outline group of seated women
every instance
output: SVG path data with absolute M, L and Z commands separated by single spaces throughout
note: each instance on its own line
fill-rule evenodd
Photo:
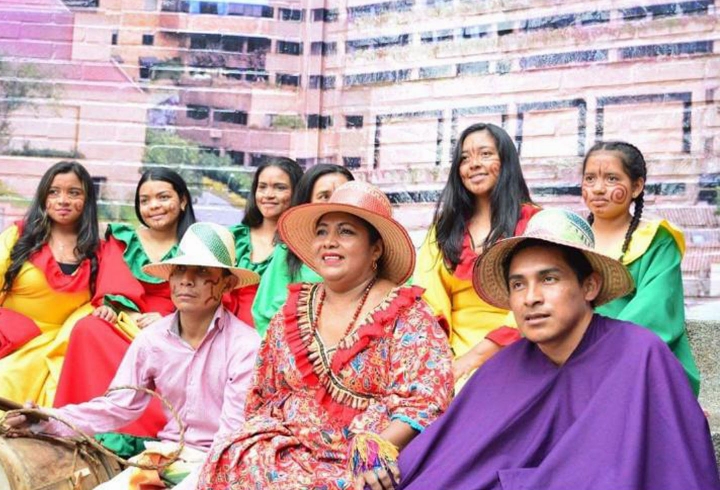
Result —
M 389 488 L 393 465 L 380 479 L 355 467 L 355 481 L 348 478 L 354 433 L 372 433 L 378 454 L 391 454 L 439 416 L 470 374 L 501 349 L 521 338 L 511 313 L 485 303 L 472 288 L 472 268 L 478 256 L 501 239 L 521 234 L 539 207 L 532 202 L 514 143 L 502 127 L 479 123 L 464 129 L 455 147 L 449 177 L 436 206 L 432 222 L 417 257 L 407 231 L 393 218 L 389 200 L 374 186 L 346 184 L 355 178 L 345 167 L 320 163 L 304 172 L 292 159 L 278 158 L 256 168 L 242 222 L 229 228 L 236 240 L 236 265 L 261 275 L 260 285 L 243 288 L 224 295 L 223 305 L 265 338 L 256 365 L 253 386 L 247 397 L 245 431 L 214 448 L 201 476 L 202 488 L 223 488 L 230 478 L 240 488 L 265 488 L 269 481 L 281 488 Z M 153 168 L 143 172 L 134 197 L 139 228 L 110 223 L 100 238 L 95 191 L 89 173 L 77 162 L 59 162 L 45 172 L 25 218 L 0 234 L 0 397 L 47 406 L 84 402 L 105 392 L 128 346 L 141 329 L 174 310 L 167 283 L 143 272 L 143 266 L 173 257 L 185 230 L 195 221 L 192 197 L 182 177 L 171 169 Z M 643 218 L 647 165 L 640 151 L 630 143 L 615 141 L 596 143 L 583 159 L 581 189 L 599 251 L 625 263 L 636 284 L 634 291 L 597 309 L 603 315 L 643 325 L 659 335 L 679 359 L 697 395 L 700 380 L 685 332 L 681 264 L 684 247 L 683 233 L 665 220 Z M 115 449 L 138 437 L 154 437 L 166 418 L 159 405 L 151 405 L 140 419 L 105 441 Z M 313 222 L 311 203 L 328 202 L 338 186 L 345 191 Z M 315 249 L 322 236 L 333 241 L 333 248 Z

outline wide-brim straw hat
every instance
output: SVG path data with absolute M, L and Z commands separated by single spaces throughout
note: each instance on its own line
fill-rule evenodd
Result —
M 228 229 L 215 223 L 203 222 L 197 222 L 188 227 L 179 244 L 177 253 L 175 257 L 156 263 L 144 266 L 143 271 L 150 275 L 167 281 L 173 268 L 178 265 L 221 268 L 227 270 L 235 276 L 238 280 L 237 288 L 259 283 L 260 276 L 254 272 L 246 269 L 235 267 L 236 261 L 235 245 L 233 236 Z
M 562 245 L 579 250 L 588 260 L 595 272 L 602 276 L 602 287 L 593 305 L 598 306 L 630 293 L 634 288 L 634 282 L 626 267 L 619 261 L 594 250 L 595 242 L 593 231 L 587 221 L 577 214 L 567 210 L 557 209 L 546 209 L 539 212 L 530 219 L 523 235 L 498 241 L 476 260 L 473 272 L 473 286 L 478 295 L 489 304 L 509 311 L 509 292 L 503 266 L 507 258 L 519 244 L 529 239 L 540 240 L 548 243 Z
M 360 218 L 371 224 L 378 232 L 383 240 L 384 250 L 378 266 L 379 276 L 401 285 L 412 275 L 415 263 L 415 249 L 405 228 L 392 218 L 392 206 L 386 195 L 378 188 L 368 183 L 357 181 L 350 181 L 338 187 L 327 202 L 306 204 L 289 209 L 281 217 L 278 223 L 278 230 L 283 241 L 306 265 L 317 272 L 312 246 L 315 236 L 315 230 L 318 220 L 325 214 L 335 212 L 344 212 Z

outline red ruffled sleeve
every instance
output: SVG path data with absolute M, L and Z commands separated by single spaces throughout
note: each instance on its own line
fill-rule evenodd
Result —
M 123 248 L 117 240 L 106 241 L 102 240 L 98 249 L 98 270 L 95 293 L 91 303 L 95 306 L 102 305 L 106 296 L 120 296 L 130 301 L 136 305 L 139 311 L 148 311 L 144 298 L 144 289 L 140 283 L 134 276 L 125 262 L 123 256 Z

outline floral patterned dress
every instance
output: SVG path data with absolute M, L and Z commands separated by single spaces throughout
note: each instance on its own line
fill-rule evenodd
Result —
M 437 418 L 449 405 L 452 390 L 451 355 L 447 337 L 422 299 L 422 289 L 417 287 L 397 287 L 334 348 L 327 348 L 312 324 L 319 284 L 291 284 L 288 302 L 272 321 L 258 357 L 253 386 L 246 399 L 246 421 L 243 427 L 213 448 L 201 474 L 199 489 L 284 489 L 348 489 L 352 483 L 347 456 L 353 436 L 360 431 L 381 432 L 394 420 L 401 420 L 420 432 Z

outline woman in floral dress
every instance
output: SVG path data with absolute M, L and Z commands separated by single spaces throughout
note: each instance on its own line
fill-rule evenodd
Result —
M 246 423 L 237 432 L 213 448 L 200 476 L 198 489 L 312 489 L 391 488 L 398 472 L 394 461 L 399 450 L 440 415 L 450 402 L 452 386 L 451 356 L 447 337 L 421 297 L 423 289 L 403 286 L 414 268 L 414 249 L 405 229 L 391 217 L 391 204 L 380 190 L 364 182 L 349 182 L 339 187 L 327 203 L 308 204 L 290 209 L 279 221 L 280 235 L 291 250 L 324 279 L 320 284 L 293 284 L 286 305 L 272 320 L 257 362 L 254 382 L 246 401 Z

